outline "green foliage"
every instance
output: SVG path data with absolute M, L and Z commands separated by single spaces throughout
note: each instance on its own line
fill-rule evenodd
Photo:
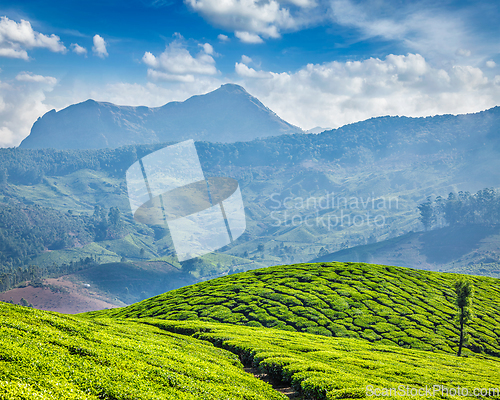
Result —
M 429 198 L 417 207 L 420 213 L 420 220 L 427 230 L 437 223 L 439 227 L 446 223 L 451 226 L 462 225 L 481 224 L 488 225 L 500 223 L 500 193 L 498 193 L 492 188 L 485 188 L 474 194 L 460 191 L 457 196 L 454 192 L 449 194 L 446 200 L 439 196 L 433 201 Z
M 472 317 L 471 304 L 472 306 L 472 300 L 474 293 L 474 289 L 470 281 L 465 279 L 461 278 L 454 283 L 456 295 L 455 303 L 458 308 L 457 320 L 459 325 L 460 333 L 459 349 L 456 355 L 461 356 L 462 349 L 464 340 L 465 330 L 465 325 L 471 321 Z
M 51 209 L 34 205 L 27 205 L 14 201 L 7 203 L 0 203 L 0 263 L 15 266 L 26 264 L 35 256 L 47 249 L 54 250 L 66 247 L 73 247 L 75 242 L 82 243 L 87 243 L 91 241 L 92 237 L 89 227 L 90 220 L 84 216 L 74 216 Z M 67 233 L 71 232 L 71 236 Z
M 370 385 L 381 388 L 396 388 L 400 385 L 416 388 L 435 385 L 450 387 L 459 386 L 469 388 L 471 397 L 472 388 L 498 388 L 500 384 L 500 361 L 494 358 L 472 357 L 457 359 L 454 355 L 402 348 L 394 345 L 389 346 L 383 341 L 372 343 L 365 340 L 327 337 L 302 333 L 281 331 L 274 329 L 211 323 L 196 321 L 166 321 L 151 319 L 141 319 L 136 321 L 155 326 L 170 332 L 177 332 L 210 342 L 237 355 L 248 365 L 252 365 L 273 377 L 291 385 L 302 393 L 306 398 L 327 400 L 341 398 L 367 398 L 366 386 Z M 430 398 L 443 398 L 439 395 Z M 401 398 L 396 395 L 388 398 Z
M 219 349 L 208 343 L 189 337 L 167 332 L 153 326 L 124 321 L 102 320 L 96 321 L 46 312 L 0 303 L 0 398 L 6 400 L 30 399 L 79 400 L 109 399 L 120 400 L 151 400 L 156 399 L 189 400 L 201 399 L 214 400 L 227 399 L 276 400 L 285 398 L 266 384 L 243 371 L 241 363 L 236 356 L 225 350 Z
M 148 317 L 167 319 L 180 319 L 178 313 L 188 308 L 191 320 L 194 315 L 205 321 L 234 323 L 244 325 L 271 327 L 314 333 L 326 336 L 361 337 L 370 341 L 441 352 L 457 352 L 459 331 L 453 321 L 455 314 L 453 284 L 456 275 L 394 267 L 355 263 L 329 263 L 325 264 L 302 264 L 273 267 L 227 276 L 175 290 L 124 308 L 100 311 L 90 314 L 129 318 Z M 469 347 L 472 351 L 500 355 L 500 342 L 494 330 L 498 327 L 500 291 L 499 280 L 483 277 L 469 277 L 476 288 L 477 301 L 473 306 L 474 313 L 478 316 L 471 325 L 471 339 Z M 486 331 L 494 334 L 491 340 L 485 340 L 482 333 Z M 216 304 L 224 304 L 224 312 L 211 308 Z

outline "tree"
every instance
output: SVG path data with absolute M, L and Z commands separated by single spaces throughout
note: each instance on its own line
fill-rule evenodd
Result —
M 0 168 L 0 187 L 3 186 L 7 185 L 8 179 L 8 173 L 6 168 Z
M 420 211 L 420 220 L 424 226 L 424 228 L 426 231 L 430 229 L 431 228 L 435 218 L 434 217 L 434 212 L 432 204 L 432 202 L 429 197 L 428 197 L 425 203 L 423 203 L 418 206 L 418 210 Z
M 109 223 L 113 226 L 118 227 L 120 224 L 120 219 L 121 213 L 118 207 L 111 207 L 108 214 Z
M 321 247 L 321 248 L 318 253 L 317 258 L 319 258 L 325 256 L 329 254 L 327 250 L 326 251 L 325 247 Z
M 474 291 L 473 287 L 470 281 L 462 278 L 455 282 L 454 286 L 456 295 L 455 303 L 458 307 L 457 320 L 459 324 L 460 336 L 459 343 L 459 347 L 458 351 L 457 356 L 461 356 L 463 346 L 465 337 L 465 325 L 472 319 L 472 315 L 471 308 Z

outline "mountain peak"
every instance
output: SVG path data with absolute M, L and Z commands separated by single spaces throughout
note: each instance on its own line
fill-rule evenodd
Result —
M 230 83 L 226 83 L 228 84 L 224 84 L 218 89 L 215 91 L 223 91 L 231 93 L 241 93 L 248 94 L 248 92 L 241 86 L 236 84 Z
M 50 148 L 69 149 L 112 148 L 126 145 L 181 141 L 191 139 L 199 141 L 226 142 L 250 141 L 254 139 L 285 134 L 302 133 L 301 129 L 284 121 L 239 85 L 228 83 L 209 93 L 192 97 L 183 102 L 172 102 L 156 108 L 120 106 L 110 103 L 97 101 L 90 99 L 59 111 L 46 114 L 35 122 L 28 137 L 21 142 L 20 148 Z

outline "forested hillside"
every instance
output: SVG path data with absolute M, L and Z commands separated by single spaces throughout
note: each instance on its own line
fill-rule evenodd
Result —
M 500 168 L 498 140 L 499 107 L 478 114 L 421 118 L 389 117 L 376 118 L 315 135 L 286 135 L 240 143 L 219 143 L 195 142 L 205 176 L 224 176 L 236 179 L 241 189 L 247 218 L 246 231 L 238 240 L 214 254 L 215 259 L 202 259 L 185 265 L 177 263 L 171 237 L 166 227 L 141 225 L 132 219 L 127 196 L 126 171 L 135 161 L 169 144 L 165 143 L 96 150 L 56 150 L 0 149 L 0 201 L 3 205 L 4 221 L 0 231 L 8 239 L 3 242 L 2 267 L 10 276 L 30 276 L 22 272 L 35 264 L 42 272 L 80 262 L 90 257 L 107 266 L 122 262 L 138 263 L 160 261 L 168 264 L 158 268 L 179 287 L 187 280 L 167 271 L 180 270 L 191 279 L 200 280 L 265 266 L 309 261 L 324 255 L 357 247 L 385 242 L 420 230 L 424 227 L 419 219 L 418 204 L 424 204 L 431 213 L 427 227 L 452 227 L 470 223 L 490 225 L 488 236 L 475 236 L 476 248 L 464 257 L 458 252 L 444 261 L 428 262 L 421 257 L 420 242 L 409 244 L 411 252 L 397 247 L 383 263 L 434 269 L 452 269 L 457 272 L 483 273 L 500 269 L 491 263 L 498 259 L 498 250 L 485 242 L 493 243 L 495 232 L 491 231 L 497 204 L 489 201 L 491 191 L 500 186 L 497 172 Z M 37 215 L 47 215 L 47 228 L 24 234 L 34 223 L 42 224 Z M 125 294 L 125 283 L 119 296 L 136 301 L 140 299 L 142 289 L 132 298 Z M 13 215 L 19 215 L 20 221 L 13 223 L 7 222 Z M 32 213 L 33 221 L 28 223 L 23 216 Z M 19 281 L 15 277 L 4 287 L 10 287 Z M 434 200 L 430 206 L 425 201 L 429 197 Z M 493 260 L 486 268 L 483 260 Z M 438 235 L 433 244 L 441 243 Z M 355 257 L 347 261 L 361 260 Z

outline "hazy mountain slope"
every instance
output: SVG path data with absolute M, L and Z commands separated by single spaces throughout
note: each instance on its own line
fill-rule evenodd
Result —
M 457 351 L 458 331 L 453 318 L 456 312 L 454 304 L 453 283 L 457 275 L 367 264 L 331 263 L 327 264 L 303 264 L 273 267 L 228 276 L 178 289 L 124 308 L 100 311 L 90 314 L 96 316 L 139 318 L 151 317 L 175 320 L 197 320 L 279 328 L 284 330 L 307 332 L 330 336 L 361 338 L 371 341 L 426 350 Z M 473 311 L 477 317 L 471 325 L 471 338 L 470 347 L 473 351 L 500 355 L 500 305 L 500 280 L 482 277 L 470 277 L 477 293 Z
M 21 143 L 20 148 L 53 148 L 62 149 L 115 148 L 125 145 L 180 141 L 190 139 L 217 142 L 249 141 L 255 138 L 302 132 L 302 130 L 286 122 L 238 85 L 227 84 L 214 91 L 206 94 L 192 97 L 183 102 L 173 102 L 157 108 L 121 106 L 92 100 L 70 106 L 58 112 L 52 110 L 34 123 L 30 135 Z
M 413 232 L 383 241 L 366 245 L 357 246 L 332 253 L 311 260 L 311 262 L 332 262 L 336 261 L 349 262 L 366 262 L 379 264 L 392 265 L 422 269 L 490 276 L 500 278 L 500 226 L 469 225 L 465 226 L 447 227 L 424 232 Z
M 463 190 L 474 192 L 485 187 L 500 187 L 500 152 L 497 145 L 500 107 L 475 114 L 418 118 L 386 117 L 369 120 L 317 135 L 285 135 L 247 142 L 229 143 L 195 142 L 205 176 L 227 176 L 238 180 L 241 189 L 247 217 L 246 233 L 231 245 L 220 251 L 246 261 L 244 267 L 236 265 L 234 269 L 251 269 L 254 262 L 269 265 L 304 262 L 315 259 L 323 248 L 330 252 L 400 236 L 409 232 L 424 229 L 418 218 L 417 206 L 429 196 L 443 196 Z M 28 205 L 33 203 L 75 215 L 92 214 L 95 205 L 120 208 L 130 237 L 118 240 L 86 244 L 76 247 L 44 252 L 30 262 L 42 265 L 78 260 L 91 254 L 101 257 L 101 262 L 119 262 L 123 256 L 136 262 L 175 256 L 170 236 L 166 230 L 159 236 L 156 230 L 133 221 L 130 214 L 126 189 L 125 170 L 137 160 L 169 143 L 155 144 L 96 150 L 0 149 L 0 201 L 7 204 L 12 200 Z M 228 273 L 233 265 L 218 261 L 193 270 L 191 275 L 197 279 Z M 368 204 L 354 209 L 338 201 L 352 198 Z M 377 198 L 392 201 L 392 205 L 378 207 Z M 343 213 L 349 217 L 344 224 L 336 224 L 337 218 Z M 382 263 L 397 264 L 395 254 Z M 419 265 L 409 258 L 400 265 Z M 362 224 L 354 227 L 353 218 L 362 218 Z M 377 227 L 373 222 L 375 215 L 383 220 Z M 440 147 L 433 146 L 432 138 L 439 138 Z M 490 257 L 500 254 L 492 247 Z M 325 197 L 333 200 L 325 207 Z M 365 220 L 368 212 L 371 216 L 370 224 Z M 466 264 L 480 260 L 472 257 Z M 470 272 L 481 273 L 481 267 Z M 442 269 L 436 260 L 435 268 Z

